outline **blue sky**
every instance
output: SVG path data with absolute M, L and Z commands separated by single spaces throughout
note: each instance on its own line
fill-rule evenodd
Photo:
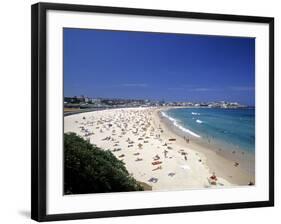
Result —
M 64 96 L 85 95 L 91 97 L 103 97 L 149 99 L 172 101 L 215 101 L 219 100 L 236 101 L 245 104 L 254 105 L 255 97 L 255 39 L 251 38 L 226 37 L 195 35 L 171 34 L 137 32 L 115 31 L 95 30 L 64 28 Z

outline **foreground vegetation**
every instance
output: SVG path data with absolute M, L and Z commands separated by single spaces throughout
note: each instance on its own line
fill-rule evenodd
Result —
M 129 174 L 123 162 L 119 160 L 109 151 L 105 151 L 91 144 L 75 134 L 76 133 L 68 133 L 64 135 L 64 190 L 65 194 L 73 194 L 96 193 L 114 192 L 137 191 L 143 190 L 142 186 L 138 184 L 136 180 Z

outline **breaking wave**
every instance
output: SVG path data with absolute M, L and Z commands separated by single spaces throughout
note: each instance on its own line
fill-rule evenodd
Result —
M 195 137 L 200 138 L 201 136 L 197 134 L 186 128 L 185 128 L 178 123 L 177 120 L 167 115 L 166 113 L 162 112 L 161 111 L 162 116 L 166 118 L 172 122 L 174 126 L 175 126 L 181 130 L 182 131 L 191 135 Z

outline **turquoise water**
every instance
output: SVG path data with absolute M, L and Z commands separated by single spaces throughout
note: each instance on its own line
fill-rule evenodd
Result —
M 198 108 L 180 108 L 176 109 L 172 109 L 165 111 L 163 115 L 168 117 L 176 126 L 186 133 L 186 135 L 192 137 L 205 140 L 207 142 L 211 142 L 221 143 L 228 146 L 230 150 L 236 149 L 240 149 L 251 153 L 255 153 L 255 109 L 232 109 Z

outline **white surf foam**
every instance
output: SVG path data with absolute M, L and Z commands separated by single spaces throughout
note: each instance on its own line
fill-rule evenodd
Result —
M 202 123 L 204 122 L 200 120 L 198 119 L 197 118 L 196 122 L 201 124 Z
M 170 120 L 173 124 L 175 126 L 184 132 L 188 133 L 189 134 L 190 134 L 195 137 L 200 138 L 201 136 L 197 134 L 186 128 L 185 128 L 178 124 L 177 120 L 167 115 L 166 113 L 162 112 L 161 111 L 162 116 Z
M 190 113 L 193 115 L 200 115 L 200 113 L 192 112 Z

